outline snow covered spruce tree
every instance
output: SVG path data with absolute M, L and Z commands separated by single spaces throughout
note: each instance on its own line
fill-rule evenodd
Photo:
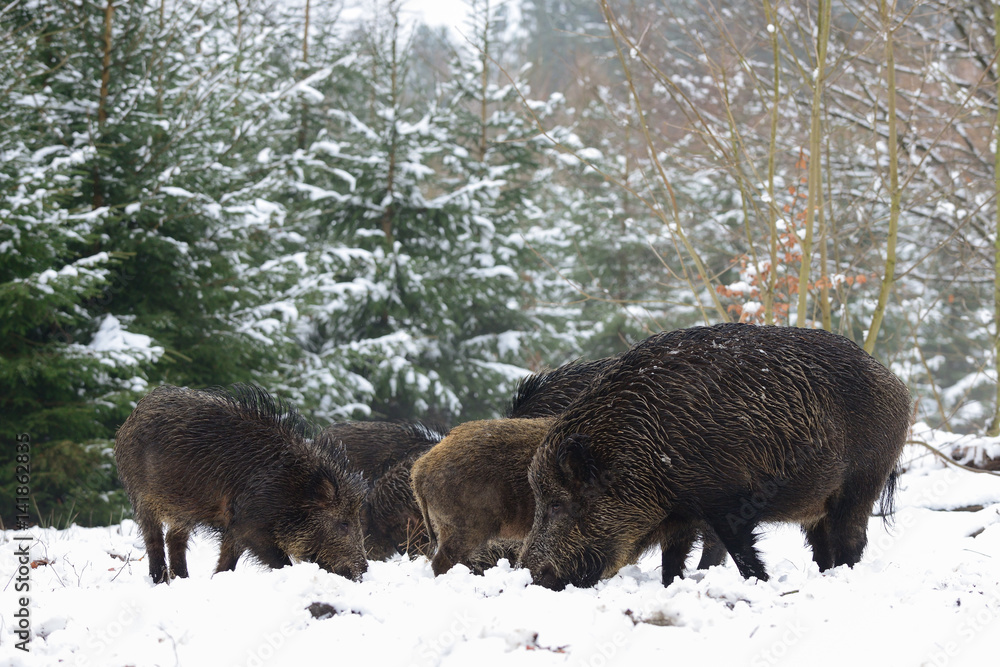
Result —
M 0 36 L 4 41 L 0 103 L 0 353 L 0 495 L 3 524 L 10 529 L 24 508 L 16 508 L 15 436 L 30 441 L 31 497 L 28 512 L 36 520 L 50 523 L 106 521 L 121 510 L 122 498 L 107 493 L 115 483 L 107 439 L 126 415 L 133 390 L 143 388 L 151 366 L 164 352 L 146 336 L 127 332 L 122 320 L 107 312 L 107 301 L 118 289 L 115 280 L 123 255 L 102 246 L 100 229 L 106 209 L 91 206 L 87 194 L 97 150 L 77 137 L 83 130 L 61 122 L 65 115 L 85 107 L 78 85 L 82 77 L 72 64 L 74 49 L 65 44 L 72 32 L 63 29 L 78 22 L 77 7 L 61 4 L 48 8 L 13 6 L 5 15 Z
M 416 417 L 446 422 L 500 412 L 536 343 L 539 324 L 524 313 L 527 285 L 517 269 L 526 253 L 519 231 L 520 220 L 537 214 L 529 196 L 534 184 L 533 154 L 539 152 L 522 121 L 506 109 L 518 104 L 513 92 L 482 76 L 483 61 L 466 53 L 434 96 L 418 95 L 406 85 L 409 66 L 397 4 L 388 2 L 380 19 L 356 35 L 351 57 L 311 40 L 302 100 L 313 109 L 303 149 L 289 158 L 265 156 L 287 168 L 285 188 L 296 196 L 273 198 L 283 203 L 286 229 L 308 239 L 299 252 L 285 252 L 262 267 L 272 277 L 286 275 L 282 291 L 272 291 L 272 302 L 295 320 L 294 332 L 302 351 L 268 382 L 292 396 L 319 420 L 363 416 L 391 418 Z
M 78 514 L 81 521 L 108 520 L 82 506 L 82 495 L 97 497 L 117 484 L 109 461 L 84 453 L 108 448 L 115 429 L 149 381 L 203 386 L 257 378 L 286 351 L 254 334 L 269 326 L 251 307 L 264 298 L 244 285 L 251 238 L 271 235 L 273 208 L 247 191 L 256 161 L 245 158 L 260 151 L 256 129 L 266 124 L 265 110 L 275 89 L 267 31 L 277 30 L 264 3 L 162 1 L 129 3 L 99 2 L 26 4 L 13 7 L 4 17 L 5 38 L 19 47 L 3 56 L 13 60 L 4 70 L 3 201 L 0 234 L 5 325 L 10 330 L 3 343 L 5 416 L 38 441 L 33 490 L 41 521 Z

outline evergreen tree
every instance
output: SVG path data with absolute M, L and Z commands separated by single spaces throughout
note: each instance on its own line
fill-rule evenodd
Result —
M 311 108 L 321 112 L 309 126 L 318 128 L 304 149 L 280 160 L 298 197 L 285 198 L 286 226 L 310 241 L 306 250 L 286 253 L 266 265 L 267 272 L 285 283 L 271 294 L 295 318 L 294 333 L 303 350 L 272 380 L 322 419 L 362 416 L 426 418 L 444 421 L 500 413 L 530 351 L 540 324 L 525 313 L 525 285 L 518 268 L 527 252 L 518 227 L 523 216 L 539 216 L 530 198 L 538 149 L 523 121 L 509 110 L 518 104 L 514 89 L 483 78 L 484 59 L 457 59 L 447 80 L 431 99 L 411 95 L 397 8 L 389 2 L 386 21 L 359 35 L 354 58 L 334 52 L 309 54 L 311 71 L 330 70 L 315 85 Z
M 1 36 L 9 47 L 3 50 L 3 98 L 0 102 L 0 365 L 0 496 L 3 523 L 11 527 L 15 512 L 14 437 L 26 433 L 31 445 L 31 513 L 40 521 L 68 521 L 78 514 L 84 520 L 105 521 L 120 511 L 122 498 L 103 494 L 115 484 L 107 438 L 124 418 L 133 392 L 145 388 L 149 370 L 164 352 L 147 337 L 126 331 L 130 319 L 105 312 L 105 304 L 121 286 L 115 279 L 123 256 L 101 247 L 101 229 L 107 210 L 87 203 L 96 149 L 73 138 L 83 130 L 61 124 L 61 117 L 83 104 L 61 93 L 80 79 L 60 41 L 67 35 L 62 28 L 79 19 L 76 6 L 59 4 L 48 8 L 15 6 L 5 15 Z
M 149 381 L 202 386 L 258 378 L 283 355 L 261 331 L 270 332 L 270 322 L 253 308 L 265 297 L 243 286 L 254 239 L 272 234 L 272 207 L 257 201 L 251 187 L 258 129 L 267 127 L 267 113 L 281 71 L 273 66 L 273 44 L 262 37 L 281 33 L 264 3 L 195 3 L 184 0 L 127 3 L 99 2 L 20 4 L 4 15 L 5 38 L 17 48 L 3 53 L 12 66 L 4 69 L 3 143 L 0 280 L 4 314 L 3 369 L 4 434 L 26 431 L 36 443 L 33 497 L 40 519 L 106 520 L 102 503 L 115 502 L 116 479 L 109 457 L 111 437 Z M 7 492 L 13 468 L 5 465 L 0 483 Z

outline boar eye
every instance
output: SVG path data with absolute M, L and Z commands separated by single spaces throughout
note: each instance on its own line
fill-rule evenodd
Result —
M 559 502 L 553 502 L 549 504 L 547 512 L 549 520 L 553 520 L 558 518 L 565 514 L 565 507 L 563 503 Z
M 341 535 L 348 535 L 350 531 L 350 522 L 346 521 L 341 521 L 336 524 L 337 529 Z

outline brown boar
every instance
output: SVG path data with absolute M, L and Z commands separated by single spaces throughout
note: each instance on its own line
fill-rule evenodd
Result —
M 290 564 L 290 557 L 317 563 L 326 570 L 358 579 L 367 567 L 359 516 L 366 488 L 361 476 L 348 470 L 344 451 L 326 451 L 307 439 L 308 425 L 297 413 L 257 386 L 234 385 L 231 392 L 216 389 L 202 391 L 170 386 L 158 387 L 142 398 L 116 435 L 115 456 L 120 476 L 146 544 L 150 575 L 155 583 L 188 575 L 186 551 L 189 533 L 197 526 L 207 527 L 222 536 L 216 572 L 233 569 L 242 553 L 249 551 L 258 561 L 273 568 Z M 169 526 L 166 535 L 170 566 L 166 566 L 163 524 Z
M 413 464 L 411 475 L 412 488 L 437 551 L 432 559 L 434 575 L 442 574 L 458 563 L 469 565 L 469 556 L 493 537 L 520 538 L 525 536 L 530 528 L 534 514 L 534 499 L 528 486 L 527 469 L 552 420 L 548 418 L 471 421 L 454 427 L 441 441 Z
M 897 461 L 909 427 L 911 395 L 899 379 L 850 340 L 822 330 L 727 324 L 657 334 L 635 345 L 554 423 L 531 463 L 529 476 L 536 503 L 535 518 L 520 559 L 538 584 L 557 589 L 570 583 L 583 588 L 611 575 L 652 544 L 661 543 L 664 586 L 678 576 L 699 524 L 711 525 L 745 577 L 768 578 L 755 546 L 755 528 L 762 522 L 793 522 L 801 524 L 820 570 L 859 562 L 867 540 L 866 532 L 871 508 L 881 495 L 883 515 L 891 513 Z
M 364 475 L 370 486 L 361 513 L 362 525 L 369 560 L 381 560 L 399 552 L 414 555 L 428 552 L 429 542 L 420 511 L 410 485 L 410 471 L 414 461 L 443 439 L 443 434 L 437 430 L 417 423 L 367 421 L 335 423 L 325 428 L 316 439 L 320 446 L 334 449 L 342 447 L 346 453 L 350 468 Z

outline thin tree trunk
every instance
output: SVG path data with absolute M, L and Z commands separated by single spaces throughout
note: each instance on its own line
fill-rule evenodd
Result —
M 111 63 L 112 37 L 112 30 L 114 10 L 113 0 L 107 0 L 104 15 L 102 64 L 101 81 L 97 114 L 98 128 L 98 139 L 102 135 L 107 119 L 107 106 L 109 94 Z M 102 207 L 104 201 L 102 189 L 102 180 L 99 168 L 96 163 L 92 170 L 92 208 L 96 209 Z
M 888 138 L 890 181 L 889 187 L 890 203 L 890 212 L 888 236 L 886 243 L 886 261 L 877 304 L 864 344 L 865 351 L 871 354 L 874 349 L 893 285 L 896 261 L 896 244 L 898 232 L 898 223 L 901 207 L 901 192 L 899 187 L 897 127 L 896 116 L 896 88 L 893 40 L 892 14 L 886 0 L 880 0 L 880 12 L 886 43 L 885 51 L 887 76 Z
M 391 252 L 394 241 L 393 219 L 394 209 L 393 199 L 395 183 L 397 140 L 398 84 L 398 39 L 399 27 L 398 8 L 395 2 L 389 2 L 390 19 L 392 23 L 390 53 L 390 106 L 393 111 L 389 133 L 388 157 L 386 188 L 386 205 L 382 218 L 382 228 L 385 238 L 387 252 Z
M 310 15 L 310 0 L 306 0 L 305 9 L 305 16 L 302 46 L 302 76 L 306 76 L 306 70 L 309 59 L 309 41 Z M 301 114 L 300 125 L 297 140 L 297 145 L 300 150 L 305 150 L 308 132 L 308 104 L 304 97 L 301 106 Z
M 828 258 L 827 239 L 828 233 L 824 209 L 822 176 L 818 175 L 816 211 L 818 216 L 818 241 L 820 252 L 820 281 L 819 300 L 822 328 L 828 331 L 832 331 L 832 317 L 830 299 L 830 281 L 828 267 Z
M 161 66 L 157 68 L 157 95 L 156 102 L 157 114 L 162 117 L 164 109 L 163 105 L 164 87 L 164 68 Z M 165 24 L 165 8 L 166 0 L 161 0 L 159 8 L 159 33 L 158 38 L 163 40 Z M 159 57 L 163 58 L 164 54 L 160 52 Z
M 765 13 L 768 22 L 774 62 L 773 89 L 768 157 L 768 174 L 767 174 L 769 246 L 770 268 L 762 294 L 765 311 L 764 322 L 770 325 L 775 323 L 774 306 L 778 264 L 778 235 L 777 222 L 778 210 L 775 198 L 775 166 L 780 97 L 780 49 L 779 45 L 777 17 L 769 0 L 763 0 Z
M 488 72 L 490 41 L 490 6 L 488 0 L 485 4 L 482 41 L 483 45 L 481 55 L 481 70 L 480 114 L 481 128 L 479 140 L 479 159 L 481 163 L 485 159 L 488 146 L 487 125 L 487 115 L 488 111 L 487 104 Z
M 700 256 L 687 236 L 682 227 L 673 188 L 660 160 L 647 123 L 645 112 L 638 94 L 629 64 L 622 49 L 621 38 L 621 29 L 607 1 L 600 0 L 600 6 L 614 43 L 617 55 L 625 74 L 628 87 L 635 104 L 637 116 L 648 153 L 657 171 L 658 176 L 669 196 L 673 221 L 668 220 L 662 206 L 658 207 L 658 214 L 671 233 L 683 246 L 688 257 L 693 264 L 703 287 L 709 294 L 714 308 L 722 322 L 731 321 L 728 313 L 723 305 Z M 701 304 L 700 296 L 695 292 L 694 297 Z M 707 312 L 700 306 L 707 323 Z
M 994 201 L 996 221 L 994 232 L 994 335 L 993 343 L 994 351 L 994 367 L 997 371 L 996 388 L 996 398 L 993 417 L 988 427 L 987 434 L 994 437 L 1000 435 L 1000 203 Z M 996 194 L 1000 198 L 1000 73 L 996 78 L 998 107 L 997 114 L 993 129 L 994 151 L 994 186 Z M 1000 3 L 993 3 L 994 16 L 995 52 L 1000 55 Z M 997 70 L 1000 71 L 1000 63 L 996 63 Z
M 831 0 L 819 0 L 818 16 L 817 53 L 811 112 L 808 187 L 805 227 L 805 237 L 802 242 L 802 257 L 799 278 L 796 326 L 801 327 L 806 325 L 807 307 L 813 245 L 813 233 L 816 210 L 820 199 L 819 193 L 821 186 L 821 166 L 822 98 L 825 76 L 825 65 L 831 13 Z
M 744 229 L 751 262 L 756 276 L 761 276 L 761 266 L 754 241 L 748 202 L 748 186 L 745 179 L 740 176 L 739 183 L 741 209 L 744 225 Z M 727 116 L 729 125 L 731 148 L 734 162 L 733 167 L 735 172 L 739 173 L 738 157 L 741 153 L 740 146 L 739 133 L 736 120 L 732 113 L 731 101 L 727 75 L 723 67 L 720 72 Z M 742 310 L 739 317 L 740 321 L 746 321 Z

